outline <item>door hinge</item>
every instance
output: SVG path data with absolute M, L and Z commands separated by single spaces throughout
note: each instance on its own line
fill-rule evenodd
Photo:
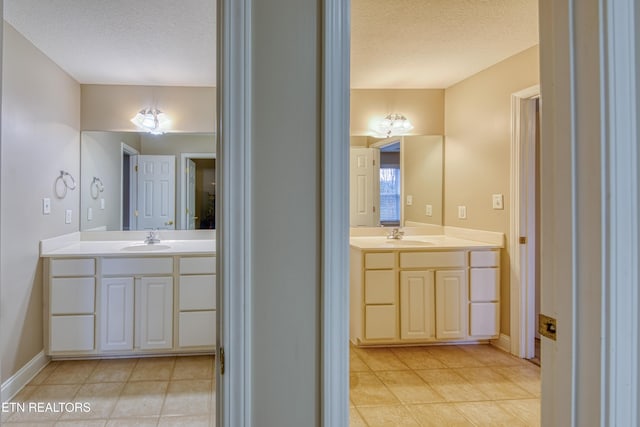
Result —
M 135 210 L 134 212 L 134 216 L 137 217 L 139 216 L 139 214 L 138 210 Z
M 375 214 L 376 211 L 376 207 L 374 206 L 373 205 L 372 209 Z
M 538 330 L 539 334 L 545 337 L 555 341 L 556 339 L 557 322 L 555 318 L 550 317 L 543 314 L 539 314 L 538 321 Z
M 225 371 L 225 355 L 224 348 L 222 347 L 220 347 L 218 352 L 219 354 L 220 375 L 224 375 Z
M 376 164 L 375 159 L 373 159 L 372 162 L 373 166 L 377 165 Z
M 138 173 L 138 165 L 135 165 L 134 169 L 136 173 L 137 171 Z
M 527 244 L 527 238 L 526 236 L 522 236 L 520 237 L 519 238 L 519 243 L 522 244 Z

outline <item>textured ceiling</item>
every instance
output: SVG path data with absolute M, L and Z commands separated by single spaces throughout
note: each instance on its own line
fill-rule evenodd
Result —
M 192 86 L 215 86 L 215 0 L 4 0 L 4 17 L 15 28 L 80 83 Z M 538 43 L 537 16 L 537 0 L 352 0 L 351 87 L 356 88 L 445 88 L 512 55 Z
M 216 0 L 4 0 L 4 19 L 80 83 L 193 86 L 215 86 Z
M 445 88 L 538 43 L 538 0 L 352 0 L 352 15 L 351 88 Z

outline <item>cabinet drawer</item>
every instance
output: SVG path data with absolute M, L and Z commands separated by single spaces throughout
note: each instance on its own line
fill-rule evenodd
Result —
M 500 267 L 500 252 L 495 250 L 493 251 L 470 251 L 470 267 Z
M 434 268 L 438 267 L 442 268 L 455 267 L 465 267 L 465 252 L 459 251 L 461 252 L 408 252 L 400 253 L 400 268 Z
M 179 347 L 210 346 L 214 346 L 216 339 L 216 311 L 198 311 L 196 312 L 182 312 L 179 316 Z
M 396 339 L 396 305 L 386 305 L 382 306 L 378 305 L 373 306 L 366 306 L 365 311 L 365 337 L 367 340 L 384 339 Z
M 95 301 L 95 279 L 92 277 L 82 278 L 54 278 L 51 280 L 50 293 L 50 311 L 52 315 L 61 314 L 71 314 L 75 313 L 79 314 L 90 313 L 94 313 Z
M 75 351 L 89 351 L 94 349 L 94 315 L 77 315 L 75 316 L 52 316 L 50 324 L 50 351 L 54 352 Z
M 470 268 L 470 301 L 497 301 L 499 298 L 499 279 L 500 273 L 498 268 Z
M 179 288 L 179 310 L 214 310 L 216 306 L 215 279 L 215 275 L 195 275 L 193 276 L 181 276 Z
M 374 270 L 365 272 L 365 304 L 393 304 L 396 300 L 396 287 L 395 272 L 392 270 Z
M 95 273 L 95 258 L 87 258 L 85 259 L 52 259 L 50 262 L 50 276 L 93 276 Z
M 470 336 L 494 337 L 499 335 L 499 310 L 498 303 L 470 303 Z
M 365 269 L 391 269 L 395 267 L 395 255 L 392 251 L 387 253 L 365 253 Z
M 180 260 L 180 274 L 216 274 L 216 261 L 215 257 L 181 257 Z
M 104 258 L 102 262 L 103 275 L 126 275 L 163 274 L 171 274 L 173 271 L 173 257 L 151 257 L 147 258 L 137 257 L 130 257 L 126 258 Z

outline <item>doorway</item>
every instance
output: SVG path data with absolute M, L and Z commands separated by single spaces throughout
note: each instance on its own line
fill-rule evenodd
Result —
M 216 229 L 216 155 L 212 153 L 181 153 L 179 177 L 181 183 L 180 214 L 182 228 L 190 230 L 201 229 Z

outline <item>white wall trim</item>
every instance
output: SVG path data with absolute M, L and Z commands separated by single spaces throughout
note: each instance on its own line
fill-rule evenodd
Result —
M 45 355 L 44 351 L 41 351 L 22 367 L 12 376 L 2 383 L 0 394 L 0 402 L 7 402 L 11 399 L 25 386 L 49 363 L 50 359 Z
M 521 126 L 523 112 L 522 107 L 522 101 L 540 96 L 540 85 L 536 85 L 512 94 L 511 99 L 511 148 L 510 177 L 510 216 L 509 239 L 510 274 L 510 321 L 511 353 L 519 357 L 532 357 L 531 352 L 534 348 L 528 348 L 527 341 L 530 331 L 534 328 L 535 305 L 533 311 L 530 308 L 531 304 L 536 302 L 530 298 L 533 290 L 526 279 L 527 271 L 528 247 L 519 244 L 519 237 L 523 235 L 523 228 L 521 222 L 526 213 L 521 210 L 524 201 L 522 198 L 523 174 L 527 172 L 523 161 L 527 154 L 521 150 L 523 143 L 528 139 L 536 136 L 531 134 L 535 129 Z
M 510 336 L 504 334 L 500 334 L 498 339 L 496 340 L 492 340 L 491 339 L 490 344 L 506 352 L 511 353 L 511 340 Z
M 216 403 L 216 425 L 220 427 L 253 427 L 252 412 L 252 309 L 252 211 L 252 76 L 252 0 L 219 0 L 217 4 L 218 29 L 217 42 L 217 113 L 216 151 L 218 158 L 216 173 L 217 191 L 216 216 L 218 220 L 217 234 L 217 298 L 221 303 L 217 311 L 217 335 L 218 361 L 221 348 L 225 350 L 226 370 L 225 375 L 220 374 L 220 364 L 216 363 L 217 398 Z
M 504 242 L 505 238 L 504 233 L 482 230 L 448 226 L 443 226 L 445 236 L 448 236 L 463 239 L 483 242 L 502 247 L 504 247 Z
M 321 425 L 325 427 L 347 426 L 349 422 L 349 249 L 348 243 L 349 229 L 349 193 L 344 190 L 349 188 L 349 97 L 350 13 L 350 2 L 341 0 L 324 0 L 323 5 L 324 9 L 323 32 L 323 75 L 322 188 L 322 294 L 321 320 L 322 360 Z
M 604 179 L 601 203 L 604 240 L 603 245 L 603 331 L 606 337 L 602 353 L 602 414 L 601 425 L 638 425 L 640 419 L 638 404 L 639 394 L 639 338 L 640 328 L 638 310 L 640 304 L 638 286 L 640 276 L 639 267 L 639 239 L 638 220 L 640 213 L 639 199 L 638 116 L 638 68 L 637 47 L 634 42 L 637 37 L 637 0 L 605 0 L 601 22 L 603 29 L 603 72 L 606 77 L 602 90 L 604 97 L 606 124 L 603 128 L 602 166 Z
M 180 225 L 180 229 L 187 229 L 187 223 L 188 219 L 186 213 L 186 194 L 188 190 L 188 183 L 186 179 L 186 159 L 216 159 L 216 153 L 180 153 L 180 156 L 178 172 L 181 180 L 180 197 L 179 201 Z
M 120 200 L 122 204 L 124 193 L 124 184 L 123 179 L 124 174 L 123 165 L 124 155 L 127 154 L 131 156 L 135 156 L 140 154 L 139 151 L 125 143 L 121 141 L 120 160 L 120 176 L 121 180 L 120 189 Z M 129 213 L 130 227 L 131 230 L 131 224 L 136 221 L 135 213 L 136 207 L 134 204 L 130 203 Z M 133 191 L 134 186 L 131 184 L 132 178 L 136 176 L 132 173 L 133 169 L 133 165 L 130 165 L 130 190 Z M 122 230 L 123 228 L 123 220 L 124 222 L 122 207 L 119 214 L 120 218 L 119 229 Z M 138 198 L 134 197 L 130 192 L 130 202 Z

